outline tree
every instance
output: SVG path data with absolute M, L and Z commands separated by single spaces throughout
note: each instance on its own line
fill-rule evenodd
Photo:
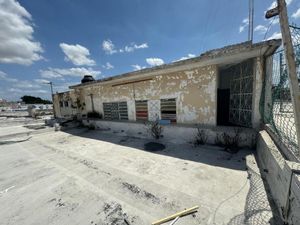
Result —
M 40 97 L 37 97 L 25 95 L 22 98 L 21 96 L 21 100 L 26 104 L 52 104 L 52 102 L 48 100 L 41 99 Z

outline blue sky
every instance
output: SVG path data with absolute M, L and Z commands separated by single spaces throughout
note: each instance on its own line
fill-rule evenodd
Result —
M 248 0 L 154 0 L 150 1 L 144 0 L 44 0 L 0 0 L 0 98 L 11 100 L 18 100 L 23 94 L 38 96 L 49 99 L 50 95 L 49 86 L 43 83 L 50 81 L 54 82 L 54 91 L 66 91 L 69 85 L 79 83 L 83 74 L 92 74 L 98 79 L 148 67 L 196 56 L 207 50 L 245 41 L 247 40 L 247 30 Z M 275 3 L 271 0 L 255 0 L 254 33 L 254 42 L 263 41 L 270 21 L 264 18 L 264 12 Z M 300 0 L 287 0 L 290 20 L 300 26 Z M 275 18 L 265 38 L 280 38 L 279 25 Z

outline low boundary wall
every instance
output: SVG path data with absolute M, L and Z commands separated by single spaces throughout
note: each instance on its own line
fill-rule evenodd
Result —
M 178 144 L 185 143 L 193 142 L 197 133 L 197 127 L 200 127 L 200 129 L 204 130 L 207 137 L 207 144 L 215 144 L 217 134 L 221 135 L 223 133 L 233 136 L 237 127 L 222 127 L 194 125 L 184 125 L 178 124 L 174 125 L 173 124 L 169 125 L 163 125 L 162 140 Z M 141 137 L 146 138 L 152 138 L 145 125 L 145 124 L 136 122 L 110 121 L 95 119 L 84 119 L 82 121 L 85 126 L 93 125 L 96 129 L 109 130 L 129 136 Z M 241 141 L 239 143 L 240 147 L 255 147 L 257 134 L 253 129 L 245 128 L 239 128 L 240 132 Z
M 287 224 L 300 224 L 300 164 L 296 162 L 292 162 L 285 159 L 271 137 L 266 130 L 259 132 L 257 147 L 257 151 L 258 161 L 262 176 L 266 181 L 270 189 L 271 195 L 280 214 L 281 219 Z

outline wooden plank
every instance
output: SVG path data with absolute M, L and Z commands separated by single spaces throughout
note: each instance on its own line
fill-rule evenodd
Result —
M 167 222 L 176 218 L 176 217 L 180 217 L 191 213 L 196 211 L 199 207 L 200 206 L 195 206 L 191 208 L 190 208 L 174 214 L 172 215 L 159 220 L 152 223 L 152 225 L 159 225 L 163 223 Z

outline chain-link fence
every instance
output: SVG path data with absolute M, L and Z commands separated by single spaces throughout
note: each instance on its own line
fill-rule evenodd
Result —
M 287 68 L 286 61 L 284 55 L 284 50 L 281 48 L 273 55 L 272 76 L 271 76 L 265 80 L 264 88 L 263 93 L 263 101 L 261 105 L 262 109 L 262 116 L 265 124 L 269 124 L 272 130 L 278 138 L 285 146 L 296 158 L 300 159 L 298 143 L 297 142 L 297 135 L 295 123 L 295 119 L 292 100 L 291 97 L 290 87 Z M 300 28 L 295 26 L 291 26 L 291 31 L 294 48 L 295 52 L 298 77 L 298 80 L 300 80 L 300 70 Z
M 246 202 L 244 212 L 238 215 L 231 219 L 227 225 L 264 225 L 271 224 L 275 225 L 277 224 L 281 224 L 281 220 L 278 212 L 274 208 L 270 206 L 267 193 L 261 176 L 257 170 L 248 165 L 247 168 L 248 173 L 248 177 L 250 184 L 250 188 L 246 198 Z

